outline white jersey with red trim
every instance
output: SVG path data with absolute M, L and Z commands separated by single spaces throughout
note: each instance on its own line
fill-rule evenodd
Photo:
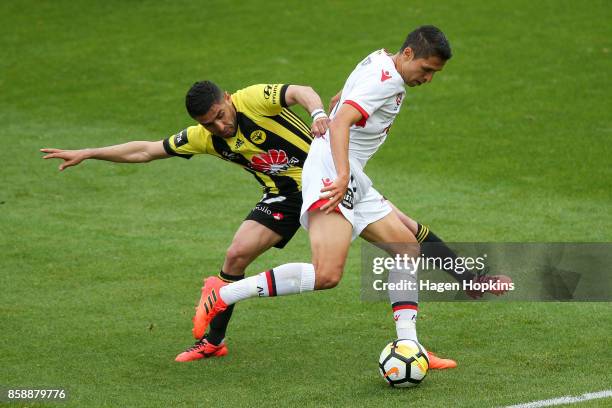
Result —
M 399 111 L 405 95 L 404 81 L 397 70 L 391 57 L 385 50 L 381 49 L 372 53 L 359 63 L 348 78 L 342 90 L 341 97 L 331 114 L 332 119 L 342 104 L 349 104 L 361 112 L 363 118 L 350 128 L 349 149 L 349 158 L 352 166 L 358 164 L 362 169 L 369 160 L 384 142 L 390 127 Z

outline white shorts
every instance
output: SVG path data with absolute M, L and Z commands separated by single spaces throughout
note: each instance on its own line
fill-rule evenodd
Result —
M 368 225 L 377 221 L 389 214 L 393 210 L 381 194 L 372 186 L 372 182 L 359 165 L 351 163 L 351 174 L 347 193 L 338 207 L 343 216 L 350 222 L 353 227 L 352 239 L 356 239 Z M 330 183 L 337 178 L 337 175 L 327 135 L 326 138 L 319 137 L 314 139 L 303 168 L 302 177 L 302 193 L 303 201 L 300 216 L 300 224 L 308 230 L 308 209 L 321 198 L 321 190 L 325 185 Z

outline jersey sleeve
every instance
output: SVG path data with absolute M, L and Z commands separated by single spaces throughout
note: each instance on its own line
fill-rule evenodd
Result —
M 163 140 L 163 146 L 166 152 L 170 155 L 190 159 L 195 154 L 203 154 L 208 153 L 207 148 L 207 132 L 200 126 L 191 126 Z
M 342 95 L 344 104 L 351 105 L 361 113 L 362 119 L 355 124 L 358 126 L 364 126 L 368 118 L 377 110 L 384 105 L 389 98 L 394 96 L 401 91 L 394 83 L 394 81 L 386 80 L 382 81 L 380 72 L 377 78 L 374 73 L 362 78 L 346 95 Z
M 260 115 L 278 115 L 284 107 L 287 107 L 285 96 L 287 89 L 289 85 L 285 84 L 258 84 L 243 89 L 236 92 L 235 102 L 239 111 L 250 111 L 255 114 Z

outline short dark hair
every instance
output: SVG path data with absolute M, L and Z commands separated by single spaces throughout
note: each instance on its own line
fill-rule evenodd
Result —
M 213 104 L 222 101 L 223 93 L 217 85 L 210 81 L 201 81 L 194 83 L 186 94 L 185 103 L 187 111 L 192 118 L 206 114 Z
M 399 52 L 403 52 L 406 48 L 410 47 L 414 54 L 414 58 L 428 58 L 434 56 L 439 58 L 444 61 L 449 60 L 452 56 L 450 45 L 446 37 L 442 31 L 433 25 L 425 25 L 417 28 L 408 35 Z

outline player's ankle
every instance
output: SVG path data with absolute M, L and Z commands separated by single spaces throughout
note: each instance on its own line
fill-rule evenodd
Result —
M 204 336 L 204 340 L 205 339 L 210 343 L 216 346 L 220 345 L 223 342 L 224 338 L 224 334 L 218 333 L 213 329 L 211 329 L 211 331 Z

